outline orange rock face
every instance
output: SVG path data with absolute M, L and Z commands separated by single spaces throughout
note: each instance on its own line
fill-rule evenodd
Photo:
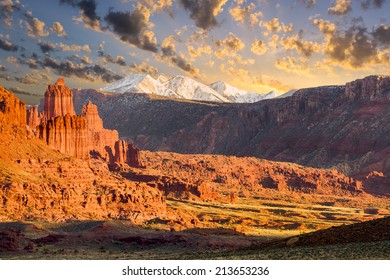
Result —
M 114 149 L 115 144 L 119 138 L 118 131 L 114 130 L 103 129 L 103 122 L 98 113 L 98 109 L 96 105 L 89 101 L 88 103 L 84 105 L 82 111 L 82 116 L 86 117 L 87 129 L 87 138 L 88 150 L 91 151 L 96 152 L 103 158 L 108 162 L 112 161 L 112 157 L 111 153 Z
M 27 109 L 27 117 L 26 122 L 27 120 L 27 124 L 31 129 L 35 130 L 38 125 L 40 124 L 41 120 L 41 119 L 39 116 L 38 110 L 38 106 L 29 106 Z
M 59 78 L 55 85 L 49 85 L 45 93 L 44 108 L 44 117 L 48 120 L 53 117 L 60 116 L 64 116 L 69 113 L 71 116 L 76 115 L 74 110 L 73 101 L 73 93 L 68 87 L 64 85 L 64 79 Z
M 16 125 L 17 126 L 26 126 L 26 106 L 23 102 L 18 99 L 9 91 L 0 86 L 0 127 Z
M 132 167 L 140 167 L 142 166 L 140 158 L 140 153 L 139 149 L 136 149 L 133 144 L 129 144 L 124 140 L 121 139 L 115 142 L 115 152 L 114 161 L 110 163 L 124 164 L 125 163 Z
M 79 116 L 72 116 L 68 114 L 64 116 L 58 116 L 50 119 L 45 123 L 41 124 L 38 128 L 38 132 L 39 138 L 44 140 L 49 146 L 65 154 L 73 156 L 77 158 L 85 159 L 89 157 L 89 152 L 87 142 L 87 126 L 85 117 Z

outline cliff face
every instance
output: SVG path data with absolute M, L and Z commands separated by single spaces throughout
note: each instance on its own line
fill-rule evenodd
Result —
M 45 93 L 44 103 L 44 107 L 43 111 L 44 113 L 44 117 L 48 120 L 53 117 L 60 116 L 64 116 L 69 113 L 71 116 L 76 115 L 74 110 L 73 101 L 73 93 L 68 87 L 64 85 L 64 79 L 61 78 L 57 80 L 56 85 L 49 85 Z
M 82 113 L 86 120 L 87 126 L 88 150 L 91 151 L 96 152 L 108 162 L 112 161 L 112 157 L 110 151 L 112 152 L 114 148 L 116 142 L 119 138 L 117 130 L 109 130 L 103 128 L 103 122 L 98 113 L 98 109 L 96 105 L 89 101 L 88 103 L 83 106 Z
M 76 109 L 87 99 L 97 104 L 107 126 L 118 130 L 121 137 L 131 138 L 138 147 L 149 150 L 171 151 L 181 153 L 206 153 L 245 156 L 254 156 L 271 160 L 286 161 L 317 167 L 333 167 L 362 179 L 372 171 L 384 172 L 385 178 L 389 178 L 390 170 L 390 121 L 390 76 L 371 76 L 349 83 L 344 86 L 331 86 L 303 89 L 299 90 L 291 97 L 263 101 L 252 104 L 220 104 L 193 102 L 177 102 L 172 100 L 153 98 L 139 94 L 105 95 L 100 92 L 91 90 L 80 90 L 75 92 Z
M 39 116 L 38 107 L 39 106 L 31 106 L 27 107 L 27 113 L 26 111 L 27 117 L 26 121 L 28 126 L 33 130 L 35 130 L 38 125 L 39 125 L 41 121 L 41 117 Z
M 39 117 L 37 107 L 33 107 L 29 108 L 27 122 L 32 129 L 36 128 L 35 123 L 39 124 L 37 129 L 39 138 L 43 139 L 49 146 L 61 152 L 75 157 L 84 159 L 89 158 L 89 156 L 102 158 L 108 163 L 114 166 L 118 164 L 128 164 L 134 167 L 138 167 L 141 165 L 139 161 L 139 151 L 132 146 L 129 149 L 129 144 L 123 140 L 119 140 L 118 132 L 115 130 L 108 130 L 103 127 L 103 122 L 99 115 L 97 106 L 89 100 L 82 108 L 80 116 L 76 116 L 73 105 L 73 93 L 68 87 L 64 85 L 64 79 L 60 78 L 55 85 L 49 85 L 44 97 L 44 109 Z
M 89 157 L 89 152 L 87 142 L 87 130 L 86 121 L 84 117 L 78 116 L 72 116 L 68 114 L 64 116 L 58 116 L 50 119 L 45 123 L 41 124 L 38 128 L 38 132 L 39 138 L 44 139 L 49 146 L 65 154 L 73 156 L 77 158 L 86 159 Z
M 1 132 L 7 125 L 7 127 L 11 126 L 22 127 L 26 125 L 26 106 L 23 102 L 18 99 L 9 91 L 4 88 L 0 84 L 0 128 Z

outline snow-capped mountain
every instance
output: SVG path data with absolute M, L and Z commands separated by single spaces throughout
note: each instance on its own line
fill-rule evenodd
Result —
M 137 93 L 149 93 L 169 97 L 193 100 L 232 103 L 252 103 L 267 99 L 285 97 L 278 92 L 272 91 L 266 94 L 261 94 L 236 88 L 223 81 L 219 81 L 209 85 L 204 84 L 188 77 L 179 75 L 172 78 L 165 75 L 161 75 L 156 79 L 144 74 L 135 74 L 125 77 L 115 82 L 100 88 L 103 91 L 115 93 L 124 93 L 128 92 Z M 286 93 L 286 96 L 292 95 L 293 91 Z
M 158 81 L 152 78 L 151 76 L 143 74 L 136 74 L 129 76 L 125 77 L 113 83 L 107 85 L 99 89 L 108 92 L 123 93 L 127 92 L 144 93 L 150 93 L 170 97 L 180 98 L 177 93 L 167 88 L 162 84 Z
M 236 103 L 251 103 L 259 101 L 265 99 L 273 98 L 278 95 L 277 94 L 276 92 L 271 92 L 267 94 L 260 94 L 253 92 L 249 92 L 245 90 L 239 89 L 227 83 L 222 81 L 218 81 L 209 85 L 209 86 L 231 102 Z
M 186 99 L 205 101 L 226 102 L 230 102 L 230 101 L 208 86 L 194 80 L 188 77 L 184 76 L 176 76 L 163 83 L 167 88 L 175 92 L 183 98 Z

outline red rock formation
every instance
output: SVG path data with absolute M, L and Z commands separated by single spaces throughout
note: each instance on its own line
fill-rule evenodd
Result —
M 121 139 L 115 142 L 115 151 L 114 162 L 110 162 L 112 163 L 123 164 L 125 163 L 132 167 L 136 167 L 137 168 L 142 166 L 141 162 L 140 157 L 139 149 L 136 149 L 132 143 L 128 144 L 126 141 Z
M 64 116 L 69 113 L 71 116 L 76 115 L 74 110 L 73 101 L 73 93 L 68 87 L 64 85 L 64 78 L 59 78 L 55 85 L 49 85 L 45 93 L 44 108 L 43 112 L 46 119 L 47 120 L 53 117 L 60 116 Z
M 72 116 L 68 114 L 64 116 L 58 116 L 50 119 L 45 123 L 38 126 L 38 134 L 39 138 L 44 140 L 49 146 L 63 153 L 73 156 L 77 158 L 81 158 L 85 159 L 89 157 L 89 152 L 87 142 L 87 132 L 86 121 L 85 117 L 81 116 Z
M 26 126 L 26 106 L 23 102 L 18 99 L 9 91 L 5 89 L 0 85 L 0 131 L 2 130 L 1 128 L 7 126 L 14 126 L 12 125 L 21 126 Z
M 39 125 L 41 121 L 38 111 L 38 106 L 29 106 L 27 109 L 27 124 L 31 129 L 35 130 L 38 125 Z
M 88 149 L 91 151 L 97 152 L 101 157 L 105 158 L 107 162 L 111 162 L 113 160 L 110 152 L 108 151 L 113 151 L 115 143 L 119 138 L 117 130 L 112 130 L 104 129 L 102 120 L 98 113 L 98 109 L 96 105 L 89 101 L 88 103 L 83 106 L 82 110 L 82 114 L 86 119 L 87 129 L 87 133 L 88 141 L 87 139 Z

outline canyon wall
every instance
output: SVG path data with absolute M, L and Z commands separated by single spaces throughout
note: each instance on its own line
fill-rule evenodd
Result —
M 18 99 L 9 91 L 4 88 L 0 84 L 0 127 L 2 131 L 6 126 L 8 127 L 13 126 L 22 127 L 26 125 L 26 106 L 23 102 Z
M 154 151 L 167 151 L 192 154 L 206 153 L 242 156 L 254 156 L 271 160 L 295 162 L 306 166 L 334 168 L 361 179 L 374 171 L 382 172 L 385 178 L 390 178 L 390 121 L 390 76 L 370 76 L 365 78 L 348 83 L 344 86 L 326 86 L 299 90 L 291 97 L 261 101 L 253 104 L 218 104 L 202 102 L 193 102 L 177 101 L 140 94 L 130 94 L 106 95 L 102 92 L 91 90 L 75 90 L 74 95 L 76 110 L 80 109 L 85 100 L 92 100 L 98 107 L 107 127 L 118 130 L 121 137 L 131 139 L 139 148 Z

